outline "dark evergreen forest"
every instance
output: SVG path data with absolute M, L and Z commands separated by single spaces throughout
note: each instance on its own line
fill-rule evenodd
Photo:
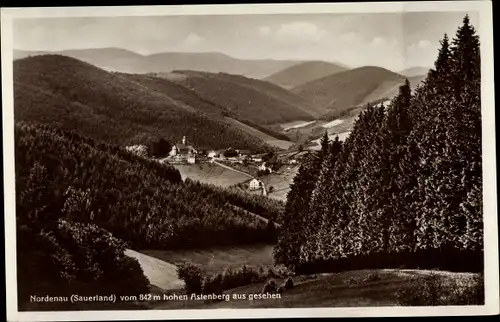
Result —
M 21 304 L 29 301 L 29 296 L 39 294 L 68 295 L 76 292 L 93 294 L 133 294 L 147 291 L 148 283 L 138 263 L 123 254 L 125 247 L 163 249 L 199 248 L 224 245 L 246 244 L 275 241 L 274 224 L 269 225 L 248 213 L 253 213 L 276 221 L 283 207 L 281 203 L 261 196 L 247 194 L 241 191 L 224 189 L 191 181 L 182 182 L 178 171 L 172 167 L 133 155 L 120 147 L 95 141 L 72 132 L 41 125 L 18 123 L 16 127 L 15 140 L 17 207 L 17 239 L 19 300 Z
M 401 267 L 424 268 L 438 268 L 463 271 L 477 271 L 483 268 L 483 250 L 480 75 L 479 38 L 467 15 L 452 41 L 444 34 L 434 68 L 430 70 L 424 83 L 412 92 L 408 81 L 400 87 L 399 94 L 385 107 L 368 106 L 359 116 L 351 134 L 343 144 L 336 140 L 330 143 L 327 136 L 323 138 L 321 151 L 302 165 L 288 195 L 281 232 L 275 250 L 275 261 L 302 272 L 335 271 L 352 269 Z

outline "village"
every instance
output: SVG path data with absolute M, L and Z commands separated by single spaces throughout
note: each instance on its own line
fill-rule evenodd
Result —
M 272 185 L 267 187 L 263 179 L 272 174 L 277 175 L 289 173 L 294 173 L 294 169 L 298 166 L 300 159 L 308 152 L 295 150 L 279 151 L 274 151 L 266 153 L 254 154 L 249 150 L 235 149 L 229 147 L 225 149 L 211 150 L 198 149 L 188 142 L 187 136 L 183 136 L 179 142 L 173 143 L 167 155 L 156 157 L 149 157 L 154 160 L 161 163 L 167 163 L 173 165 L 198 165 L 210 163 L 239 173 L 247 176 L 249 180 L 235 185 L 242 189 L 247 190 L 251 193 L 258 193 L 266 196 L 275 189 Z M 148 146 L 143 145 L 135 145 L 126 147 L 128 151 L 148 158 Z

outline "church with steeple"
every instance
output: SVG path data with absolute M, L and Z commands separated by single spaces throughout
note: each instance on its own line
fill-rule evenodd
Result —
M 174 157 L 177 159 L 185 159 L 189 163 L 195 163 L 196 161 L 196 157 L 197 151 L 192 145 L 188 145 L 187 141 L 186 136 L 183 136 L 181 143 L 175 143 L 172 147 L 169 156 Z

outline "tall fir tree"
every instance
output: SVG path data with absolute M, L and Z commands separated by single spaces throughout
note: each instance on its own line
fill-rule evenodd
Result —
M 312 219 L 309 213 L 309 206 L 311 194 L 315 186 L 324 157 L 329 153 L 329 139 L 326 132 L 321 141 L 321 150 L 315 153 L 308 155 L 303 163 L 300 167 L 287 196 L 287 201 L 285 208 L 281 230 L 276 246 L 274 247 L 273 254 L 275 262 L 286 266 L 293 269 L 299 264 L 300 250 L 308 237 L 304 228 Z
M 360 114 L 350 135 L 342 145 L 335 141 L 329 145 L 327 136 L 323 137 L 322 145 L 325 152 L 317 178 L 317 183 L 309 186 L 306 198 L 290 193 L 287 203 L 291 205 L 300 201 L 303 214 L 292 218 L 300 218 L 300 223 L 294 225 L 293 233 L 283 232 L 294 244 L 293 260 L 296 265 L 304 265 L 325 260 L 349 259 L 358 255 L 391 254 L 414 252 L 425 254 L 416 265 L 452 265 L 462 251 L 482 252 L 483 246 L 482 199 L 482 185 L 479 39 L 466 15 L 452 44 L 445 33 L 434 67 L 421 86 L 417 87 L 413 93 L 407 80 L 387 108 L 368 106 Z M 433 255 L 436 250 L 444 253 L 436 259 Z

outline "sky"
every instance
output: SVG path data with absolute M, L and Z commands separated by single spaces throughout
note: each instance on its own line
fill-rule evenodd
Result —
M 467 12 L 409 12 L 403 13 L 345 14 L 328 14 L 208 15 L 171 16 L 52 18 L 17 18 L 14 22 L 14 49 L 57 51 L 67 49 L 80 49 L 114 47 L 126 49 L 145 55 L 161 52 L 220 52 L 240 59 L 319 60 L 341 63 L 353 68 L 367 65 L 383 67 L 395 71 L 417 66 L 431 67 L 436 59 L 440 40 L 446 32 L 452 39 Z M 468 12 L 472 24 L 478 29 L 478 13 Z

